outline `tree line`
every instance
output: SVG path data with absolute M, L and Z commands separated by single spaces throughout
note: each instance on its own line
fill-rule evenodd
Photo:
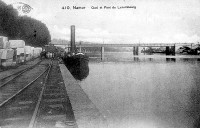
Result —
M 49 31 L 45 24 L 40 21 L 30 17 L 26 16 L 20 16 L 18 15 L 18 11 L 15 9 L 14 9 L 12 5 L 8 5 L 2 1 L 0 0 L 0 36 L 5 36 L 9 38 L 9 40 L 13 40 L 17 39 L 24 40 L 26 43 L 26 45 L 37 47 L 40 47 L 46 45 L 50 42 L 51 38 Z

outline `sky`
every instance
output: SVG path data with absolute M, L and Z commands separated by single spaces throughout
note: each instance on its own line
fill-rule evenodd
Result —
M 200 42 L 200 0 L 2 0 L 8 4 L 13 4 L 15 7 L 17 2 L 22 2 L 29 5 L 32 9 L 27 15 L 36 19 L 40 20 L 45 23 L 49 30 L 52 38 L 70 40 L 70 26 L 75 24 L 76 28 L 76 41 L 85 41 L 99 43 L 191 43 L 195 43 Z M 111 9 L 105 8 L 104 10 L 104 6 L 118 7 L 127 6 L 137 7 L 135 8 Z M 85 7 L 85 9 L 73 9 L 73 6 Z M 62 9 L 63 5 L 65 7 L 69 7 L 72 9 Z M 98 9 L 92 9 L 92 5 L 94 7 L 98 7 Z M 19 11 L 20 15 L 24 15 L 25 14 Z M 99 9 L 102 5 L 103 9 Z

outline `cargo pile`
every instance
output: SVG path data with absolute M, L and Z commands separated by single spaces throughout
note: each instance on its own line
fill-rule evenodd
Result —
M 22 40 L 8 40 L 8 37 L 0 36 L 0 66 L 6 67 L 9 66 L 13 66 L 20 63 L 31 60 L 31 59 L 39 57 L 41 52 L 42 52 L 42 48 L 38 47 L 35 48 L 30 46 L 26 46 L 24 41 Z

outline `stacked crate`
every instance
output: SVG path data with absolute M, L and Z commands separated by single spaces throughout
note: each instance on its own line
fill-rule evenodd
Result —
M 25 56 L 26 58 L 25 53 L 25 42 L 22 40 L 9 40 L 10 44 L 10 49 L 11 47 L 14 51 L 14 57 L 13 57 L 15 62 L 17 63 L 21 63 L 25 61 Z
M 8 38 L 3 36 L 0 36 L 0 66 L 10 66 L 16 64 L 16 63 L 20 63 L 31 60 L 33 58 L 39 57 L 41 52 L 42 52 L 42 48 L 38 47 L 35 48 L 30 46 L 25 46 L 25 42 L 22 40 L 9 40 L 8 42 Z
M 8 38 L 3 36 L 0 36 L 0 49 L 6 49 L 8 47 L 8 43 L 7 45 L 8 41 Z
M 34 47 L 31 47 L 31 59 L 35 57 L 33 56 L 34 54 Z
M 12 49 L 1 49 L 2 54 L 1 57 L 1 65 L 4 66 L 12 66 L 13 64 L 13 58 L 14 50 Z
M 32 60 L 31 59 L 32 55 L 30 54 L 32 53 L 31 46 L 25 46 L 25 51 L 26 61 Z
M 3 66 L 12 66 L 13 64 L 13 60 L 14 50 L 10 48 L 10 42 L 8 42 L 8 38 L 3 36 L 0 36 L 0 65 Z
M 0 67 L 1 65 L 1 60 L 2 52 L 0 48 L 0 50 Z
M 42 48 L 41 47 L 37 47 L 35 48 L 34 49 L 33 56 L 34 58 L 39 57 L 41 52 L 42 52 Z
M 25 54 L 25 48 L 16 48 L 17 54 L 17 60 L 16 61 L 17 63 L 21 63 L 25 62 L 26 57 Z

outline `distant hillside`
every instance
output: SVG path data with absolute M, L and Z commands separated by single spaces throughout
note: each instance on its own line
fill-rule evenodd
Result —
M 62 39 L 53 39 L 52 38 L 51 43 L 56 44 L 70 44 L 70 41 Z

